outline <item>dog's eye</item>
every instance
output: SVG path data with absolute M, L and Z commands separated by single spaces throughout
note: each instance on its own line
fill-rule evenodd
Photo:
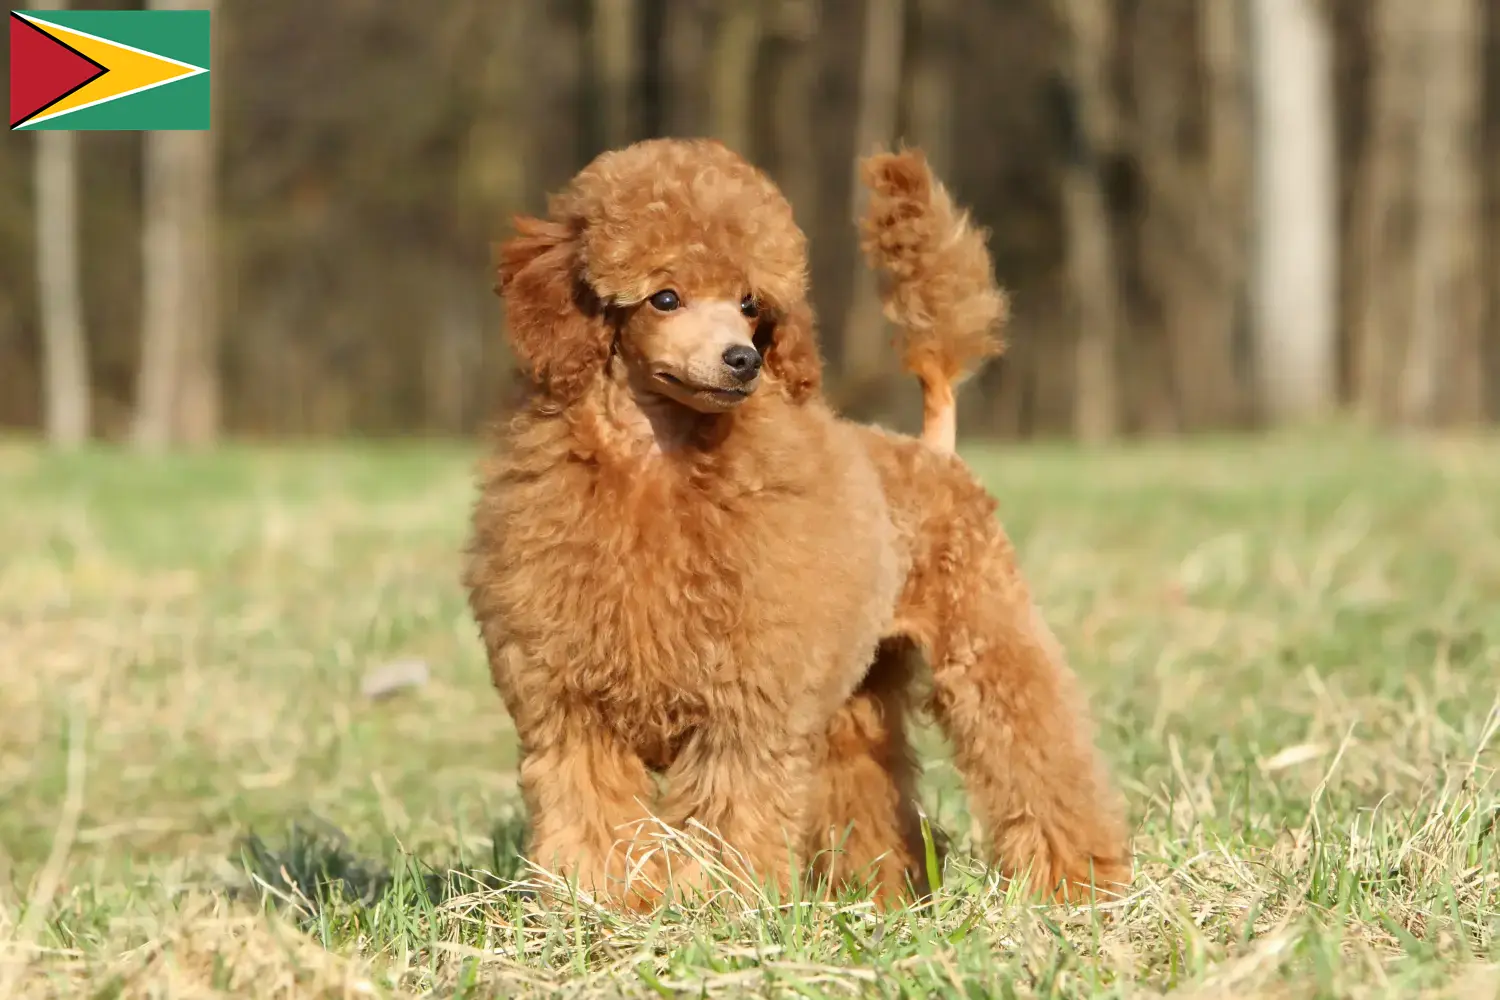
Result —
M 759 316 L 760 308 L 758 303 L 753 295 L 747 294 L 742 300 L 740 306 L 740 310 L 743 316 L 749 319 L 754 319 Z
M 664 289 L 650 296 L 648 300 L 652 307 L 661 312 L 668 312 L 676 310 L 680 305 L 680 299 L 677 293 L 670 289 Z

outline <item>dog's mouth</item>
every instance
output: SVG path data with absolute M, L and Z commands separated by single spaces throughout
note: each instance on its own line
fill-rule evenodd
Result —
M 693 384 L 669 372 L 659 371 L 652 374 L 655 381 L 666 390 L 665 394 L 688 405 L 704 404 L 713 409 L 731 409 L 751 396 L 758 382 L 758 378 L 746 384 L 733 387 Z

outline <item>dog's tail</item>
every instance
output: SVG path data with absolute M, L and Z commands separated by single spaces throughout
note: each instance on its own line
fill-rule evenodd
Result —
M 884 314 L 896 325 L 903 364 L 922 383 L 924 403 L 923 441 L 937 450 L 952 452 L 956 442 L 955 387 L 988 359 L 1004 351 L 1001 328 L 1008 314 L 1008 299 L 995 282 L 983 230 L 976 228 L 932 173 L 924 155 L 917 150 L 872 155 L 861 162 L 861 177 L 871 196 L 861 227 L 861 244 L 870 266 L 881 276 Z

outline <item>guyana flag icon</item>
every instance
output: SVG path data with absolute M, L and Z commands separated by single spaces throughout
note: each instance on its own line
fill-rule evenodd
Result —
M 121 11 L 10 11 L 10 78 L 9 127 L 13 130 L 206 130 L 211 126 L 210 75 L 210 13 L 205 10 L 129 10 Z

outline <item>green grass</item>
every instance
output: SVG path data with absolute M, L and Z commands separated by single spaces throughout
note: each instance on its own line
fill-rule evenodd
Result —
M 0 446 L 0 994 L 116 996 L 496 995 L 1077 996 L 1495 996 L 1500 989 L 1500 595 L 1500 441 L 1387 441 L 1332 433 L 1318 438 L 1212 441 L 1087 452 L 1057 446 L 970 452 L 997 496 L 1039 600 L 1089 688 L 1107 754 L 1129 798 L 1140 866 L 1132 897 L 1099 911 L 1032 906 L 1011 898 L 970 858 L 975 838 L 955 773 L 929 732 L 923 790 L 933 820 L 956 839 L 942 891 L 922 909 L 880 916 L 858 897 L 823 905 L 767 900 L 742 887 L 650 919 L 614 917 L 587 905 L 544 913 L 524 889 L 542 876 L 521 867 L 513 740 L 457 583 L 470 491 L 470 453 L 447 445 L 253 450 L 150 461 L 108 452 L 55 458 L 23 445 Z M 373 704 L 358 693 L 365 670 L 404 657 L 430 665 L 427 685 Z

